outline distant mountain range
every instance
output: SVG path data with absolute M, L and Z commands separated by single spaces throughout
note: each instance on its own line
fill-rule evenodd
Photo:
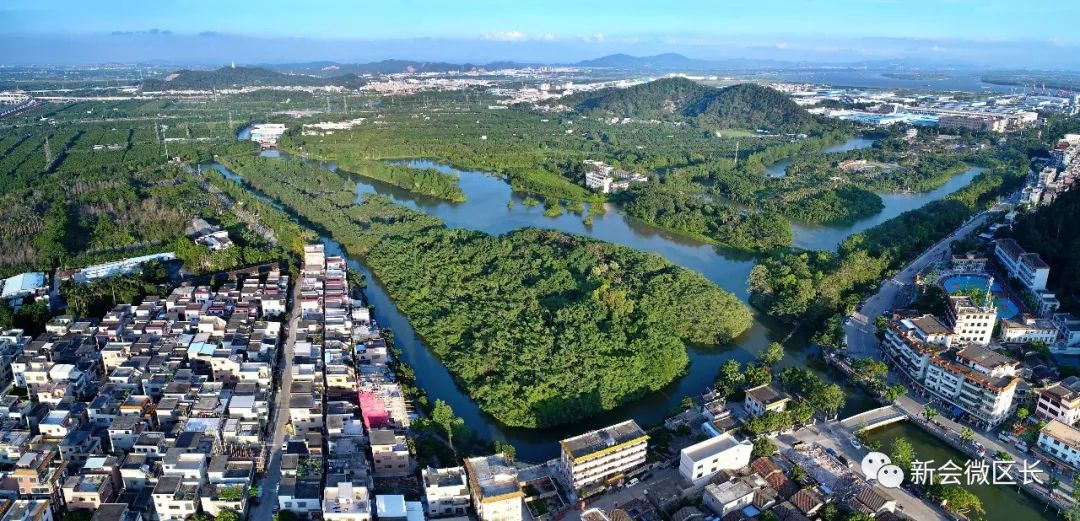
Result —
M 285 64 L 264 64 L 258 66 L 277 71 L 317 75 L 354 73 L 358 75 L 369 74 L 388 74 L 410 72 L 443 72 L 454 71 L 493 70 L 545 65 L 644 71 L 656 71 L 726 69 L 793 66 L 792 62 L 740 59 L 712 61 L 691 58 L 675 53 L 665 53 L 651 56 L 633 56 L 625 54 L 614 54 L 573 63 L 557 63 L 543 64 L 500 61 L 483 64 L 438 62 L 392 59 L 375 62 L 350 64 L 327 61 Z
M 574 66 L 589 68 L 603 68 L 624 70 L 657 71 L 674 71 L 739 70 L 768 68 L 772 69 L 783 68 L 799 68 L 814 65 L 809 63 L 774 60 L 740 58 L 719 60 L 706 60 L 690 58 L 676 53 L 665 53 L 656 55 L 638 57 L 625 54 L 614 54 L 594 59 L 579 61 Z
M 820 126 L 816 118 L 785 95 L 773 89 L 755 84 L 740 84 L 725 88 L 708 87 L 684 78 L 666 78 L 626 88 L 610 88 L 574 94 L 551 102 L 569 107 L 578 112 L 609 116 L 642 119 L 677 120 L 692 121 L 700 125 L 715 128 L 764 129 L 779 132 L 806 132 Z
M 354 74 L 343 74 L 320 78 L 307 75 L 287 74 L 259 67 L 225 67 L 215 70 L 192 70 L 186 69 L 177 71 L 164 78 L 145 79 L 140 87 L 145 91 L 176 90 L 207 90 L 254 86 L 284 85 L 295 86 L 312 86 L 335 85 L 355 87 L 364 84 L 362 80 Z
M 258 65 L 241 67 L 227 67 L 215 70 L 182 69 L 172 74 L 169 79 L 152 79 L 144 81 L 143 90 L 186 89 L 202 89 L 270 85 L 286 85 L 311 86 L 326 85 L 359 86 L 366 81 L 360 76 L 402 73 L 443 73 L 453 71 L 495 70 L 531 66 L 541 66 L 546 64 L 499 61 L 482 64 L 395 59 L 389 59 L 375 62 L 361 63 L 345 63 L 330 61 Z M 649 56 L 633 56 L 625 54 L 615 54 L 573 63 L 545 65 L 616 70 L 630 72 L 652 73 L 687 72 L 706 73 L 711 71 L 784 70 L 827 68 L 834 69 L 839 67 L 805 62 L 788 62 L 773 60 L 734 59 L 722 60 L 705 60 L 690 58 L 674 52 Z M 867 62 L 843 67 L 858 69 L 903 70 L 903 65 Z
M 268 69 L 281 72 L 322 76 L 332 76 L 346 74 L 354 74 L 359 75 L 374 74 L 419 73 L 428 72 L 443 73 L 453 71 L 495 70 L 509 68 L 523 67 L 529 65 L 520 63 L 505 61 L 493 62 L 485 64 L 435 62 L 412 60 L 390 59 L 376 62 L 348 64 L 329 61 L 283 64 L 264 64 L 258 66 Z

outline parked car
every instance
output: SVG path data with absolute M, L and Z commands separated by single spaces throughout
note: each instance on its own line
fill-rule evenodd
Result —
M 849 440 L 850 444 L 856 449 L 862 449 L 862 446 L 858 439 L 853 436 L 849 438 Z

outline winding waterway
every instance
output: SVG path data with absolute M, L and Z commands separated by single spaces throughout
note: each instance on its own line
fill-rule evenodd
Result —
M 671 234 L 625 216 L 609 203 L 604 214 L 594 216 L 592 225 L 586 225 L 582 214 L 567 212 L 557 217 L 546 217 L 541 206 L 523 206 L 524 194 L 514 194 L 505 180 L 479 172 L 459 171 L 427 161 L 411 161 L 410 166 L 435 168 L 458 175 L 467 200 L 461 203 L 451 203 L 410 193 L 394 186 L 342 172 L 356 182 L 358 200 L 371 193 L 383 194 L 396 202 L 442 219 L 447 226 L 500 234 L 526 227 L 539 227 L 583 235 L 658 254 L 675 263 L 698 272 L 746 302 L 747 296 L 746 280 L 755 261 L 749 256 Z M 406 362 L 414 369 L 419 384 L 432 400 L 444 399 L 475 433 L 483 438 L 509 441 L 515 445 L 520 460 L 538 462 L 557 456 L 559 439 L 632 417 L 642 423 L 654 423 L 665 418 L 684 396 L 701 393 L 713 382 L 720 364 L 729 357 L 747 362 L 771 342 L 783 340 L 791 332 L 789 327 L 757 314 L 752 327 L 731 344 L 714 348 L 688 347 L 690 363 L 684 376 L 658 393 L 572 425 L 539 430 L 504 427 L 480 409 L 456 384 L 447 370 L 427 348 L 370 271 L 354 258 L 349 260 L 351 267 L 365 274 L 370 282 L 365 293 L 380 326 L 390 328 Z M 815 358 L 806 336 L 797 332 L 785 341 L 786 357 L 781 366 L 806 366 L 845 386 L 845 382 Z M 833 249 L 842 239 L 821 231 L 812 239 L 802 239 L 803 230 L 795 229 L 797 244 L 814 249 Z M 859 389 L 848 387 L 848 400 L 841 416 L 872 408 L 874 402 Z M 894 216 L 907 208 L 900 209 L 900 202 L 887 200 L 884 212 Z M 329 252 L 341 253 L 340 245 L 328 237 L 321 237 Z M 238 183 L 241 179 L 220 164 L 210 165 Z M 969 173 L 951 186 L 954 190 L 962 186 L 974 173 Z M 318 162 L 323 167 L 337 172 L 334 162 Z M 872 226 L 870 222 L 851 225 L 859 230 Z M 947 192 L 926 196 L 926 202 Z M 834 235 L 846 234 L 851 232 L 838 229 Z
M 821 150 L 821 154 L 850 151 L 870 147 L 878 140 L 871 138 L 859 137 L 855 137 L 847 140 L 843 143 L 827 147 Z M 776 178 L 785 176 L 787 172 L 787 168 L 792 164 L 794 158 L 787 158 L 775 162 L 765 167 L 765 172 L 766 176 Z

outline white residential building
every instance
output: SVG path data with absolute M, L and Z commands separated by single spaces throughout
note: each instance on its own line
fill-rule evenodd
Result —
M 945 350 L 952 342 L 955 335 L 933 315 L 924 315 L 914 318 L 902 318 L 891 321 L 887 325 L 885 337 L 882 345 L 888 360 L 903 371 L 911 378 L 921 382 L 925 376 L 931 357 Z
M 916 318 L 898 318 L 889 322 L 882 346 L 889 365 L 902 371 L 909 381 L 918 391 L 930 394 L 971 415 L 978 421 L 990 426 L 997 426 L 1011 413 L 1016 387 L 1022 379 L 1016 374 L 1018 362 L 988 349 L 974 344 L 959 348 L 948 347 L 958 334 L 950 333 L 947 328 L 931 315 L 926 315 Z
M 679 471 L 682 476 L 696 485 L 702 485 L 718 472 L 722 470 L 731 470 L 741 468 L 749 464 L 753 449 L 752 443 L 736 441 L 734 437 L 725 433 L 690 446 L 680 451 L 680 464 Z
M 1057 420 L 1052 420 L 1041 429 L 1037 442 L 1038 449 L 1048 454 L 1061 463 L 1073 469 L 1080 468 L 1080 431 L 1075 428 Z
M 324 489 L 324 496 L 322 502 L 322 518 L 328 521 L 372 521 L 372 510 L 367 488 L 363 486 L 357 486 L 350 482 L 343 482 L 333 486 L 329 486 Z
M 995 240 L 995 255 L 1011 276 L 1019 280 L 1023 286 L 1032 292 L 1040 290 L 1045 290 L 1049 273 L 1049 267 L 1038 254 L 1028 253 L 1014 240 L 1009 238 Z
M 172 476 L 162 476 L 158 481 L 152 492 L 152 498 L 159 521 L 182 521 L 198 512 L 200 504 L 199 485 L 192 483 L 184 483 L 180 477 Z
M 997 317 L 997 311 L 992 301 L 985 303 L 980 303 L 967 296 L 949 296 L 947 305 L 948 319 L 957 340 L 963 343 L 972 343 L 985 346 L 990 344 Z
M 731 512 L 742 509 L 753 503 L 754 489 L 746 483 L 740 480 L 715 484 L 706 485 L 703 497 L 703 505 L 721 518 Z
M 561 463 L 566 482 L 575 489 L 579 490 L 620 478 L 628 472 L 642 466 L 646 461 L 647 435 L 632 419 L 618 424 L 592 431 L 561 441 Z
M 1001 343 L 1016 343 L 1021 344 L 1029 342 L 1043 342 L 1048 345 L 1053 344 L 1058 337 L 1059 330 L 1058 326 L 1048 319 L 1039 318 L 1025 314 L 1015 319 L 1002 319 L 999 336 Z
M 1016 388 L 1021 379 L 1016 373 L 1019 362 L 983 347 L 971 345 L 961 349 L 940 354 L 932 359 L 922 384 L 926 390 L 967 413 L 979 423 L 989 427 L 997 426 L 1011 414 Z
M 470 500 L 467 476 L 463 467 L 454 467 L 450 468 L 428 468 L 422 469 L 422 475 L 424 486 L 424 493 L 427 515 L 433 518 L 442 517 L 465 516 L 468 512 Z
M 1080 319 L 1069 313 L 1054 313 L 1052 319 L 1059 330 L 1059 336 L 1060 348 L 1080 348 Z
M 1047 420 L 1057 420 L 1070 425 L 1075 425 L 1080 418 L 1080 378 L 1072 375 L 1061 382 L 1052 385 L 1040 391 L 1036 407 L 1034 412 L 1037 417 Z

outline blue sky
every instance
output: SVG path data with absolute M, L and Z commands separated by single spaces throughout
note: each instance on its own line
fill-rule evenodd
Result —
M 1012 61 L 1030 57 L 1033 63 L 1063 62 L 1070 69 L 1080 43 L 1080 33 L 1055 20 L 1080 20 L 1080 2 L 1032 0 L 840 0 L 702 1 L 578 0 L 514 1 L 358 0 L 263 1 L 2 0 L 0 10 L 0 62 L 157 59 L 183 61 L 235 59 L 277 61 L 327 58 L 342 61 L 362 61 L 389 57 L 480 61 L 497 59 L 573 61 L 614 52 L 648 53 L 679 52 L 695 58 L 754 58 L 837 61 L 918 57 L 942 61 L 994 62 L 994 55 Z

